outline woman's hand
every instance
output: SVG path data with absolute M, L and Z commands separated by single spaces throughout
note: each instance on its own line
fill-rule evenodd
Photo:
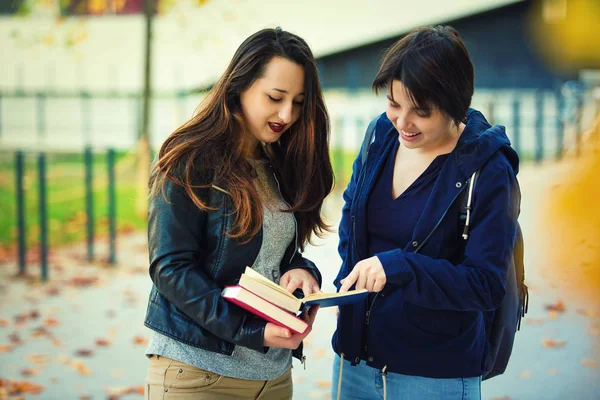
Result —
M 305 296 L 309 295 L 313 293 L 317 293 L 320 291 L 318 282 L 312 274 L 307 270 L 303 268 L 295 268 L 285 273 L 280 280 L 280 286 L 284 287 L 288 292 L 293 293 L 296 289 L 301 288 Z
M 282 327 L 270 322 L 266 324 L 264 334 L 264 346 L 291 349 L 293 350 L 297 348 L 305 337 L 310 333 L 319 307 L 315 306 L 309 308 L 308 312 L 303 312 L 301 316 L 304 321 L 308 323 L 308 328 L 304 334 L 299 334 L 291 332 L 288 328 Z
M 371 292 L 378 292 L 382 290 L 386 283 L 386 275 L 382 265 L 377 256 L 373 256 L 373 257 L 363 260 L 357 263 L 349 275 L 345 278 L 341 280 L 342 285 L 339 292 L 346 292 L 356 281 L 356 289 L 362 289 L 364 288 Z

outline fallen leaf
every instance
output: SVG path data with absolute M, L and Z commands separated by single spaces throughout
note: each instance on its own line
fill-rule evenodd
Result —
M 59 324 L 58 320 L 57 320 L 53 318 L 47 318 L 44 322 L 44 326 L 50 328 L 48 327 L 53 327 Z
M 42 354 L 31 354 L 27 355 L 27 360 L 35 364 L 40 365 L 44 365 L 50 362 L 51 359 L 50 356 Z
M 77 350 L 76 350 L 75 354 L 78 356 L 83 357 L 87 357 L 92 356 L 94 355 L 94 351 L 90 349 L 82 348 Z
M 549 311 L 548 314 L 548 318 L 552 320 L 556 319 L 558 315 L 559 314 L 555 311 Z
M 112 343 L 106 339 L 100 338 L 96 340 L 95 344 L 100 347 L 106 347 L 110 345 Z
M 92 373 L 90 369 L 82 362 L 78 361 L 71 361 L 70 366 L 82 375 L 84 376 L 88 376 L 92 375 Z
M 598 368 L 598 363 L 596 360 L 590 359 L 583 359 L 580 361 L 581 365 L 582 365 L 589 368 Z
M 10 325 L 10 321 L 6 319 L 2 318 L 0 318 L 0 327 L 9 327 Z
M 12 351 L 14 347 L 10 345 L 8 345 L 0 344 L 0 353 L 4 353 Z
M 321 349 L 318 349 L 313 353 L 311 358 L 318 360 L 322 359 L 327 356 L 328 352 L 328 350 L 323 348 L 319 348 Z
M 525 324 L 532 325 L 540 325 L 544 324 L 545 320 L 542 318 L 525 318 L 524 320 Z
M 36 369 L 30 368 L 24 368 L 22 369 L 21 369 L 20 373 L 22 376 L 29 377 L 38 375 L 40 371 Z
M 11 333 L 8 337 L 12 344 L 21 344 L 22 342 L 22 340 L 20 336 L 17 332 Z
M 16 325 L 22 325 L 26 323 L 28 318 L 28 314 L 26 313 L 22 313 L 14 316 L 15 324 Z
M 11 380 L 3 381 L 0 377 L 0 387 L 6 387 L 7 389 L 8 395 L 36 394 L 40 393 L 44 390 L 43 386 L 27 381 L 23 381 Z
M 565 346 L 566 345 L 566 341 L 556 341 L 552 339 L 546 338 L 545 337 L 542 341 L 543 346 L 549 348 L 561 348 Z
M 50 297 L 59 295 L 60 293 L 60 289 L 56 287 L 49 287 L 45 289 L 45 294 Z
M 545 309 L 548 311 L 554 311 L 558 313 L 561 313 L 566 311 L 566 309 L 565 305 L 562 300 L 559 300 L 559 301 L 553 304 L 549 304 L 545 306 Z
M 36 310 L 32 310 L 29 314 L 29 318 L 34 319 L 40 318 L 39 317 L 40 315 L 38 311 Z
M 331 381 L 327 381 L 319 380 L 321 381 L 316 381 L 316 386 L 322 388 L 331 388 L 332 384 L 332 382 Z
M 133 341 L 135 345 L 140 345 L 144 346 L 148 345 L 148 339 L 142 336 L 138 336 L 140 335 L 134 337 Z
M 531 377 L 532 375 L 532 371 L 528 370 L 525 370 L 521 372 L 519 376 L 523 379 L 527 379 Z

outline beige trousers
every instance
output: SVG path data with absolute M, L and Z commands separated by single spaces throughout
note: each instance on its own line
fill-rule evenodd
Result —
M 145 400 L 190 400 L 194 399 L 209 400 L 227 400 L 231 399 L 258 400 L 291 400 L 293 391 L 291 373 L 291 368 L 281 376 L 273 380 L 263 381 L 247 380 L 227 377 L 197 368 L 165 357 L 153 355 L 150 360 L 145 387 Z

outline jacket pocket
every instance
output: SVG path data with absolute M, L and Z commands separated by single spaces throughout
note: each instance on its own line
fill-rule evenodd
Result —
M 445 310 L 432 310 L 405 302 L 404 309 L 407 321 L 413 326 L 419 330 L 434 336 L 451 337 L 458 337 L 461 333 L 461 322 L 464 317 L 460 312 Z

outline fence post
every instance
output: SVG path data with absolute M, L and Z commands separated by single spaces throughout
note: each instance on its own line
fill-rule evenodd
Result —
M 87 242 L 87 255 L 88 261 L 92 261 L 94 258 L 94 209 L 93 186 L 93 154 L 90 146 L 86 146 L 84 154 L 85 174 L 85 183 L 84 181 L 86 197 L 86 220 Z
M 520 115 L 520 101 L 516 98 L 513 102 L 513 121 L 514 141 L 513 145 L 516 152 L 520 155 L 521 143 L 521 134 L 520 130 L 521 126 Z
M 46 136 L 46 121 L 45 102 L 46 98 L 44 93 L 37 93 L 37 122 L 38 140 Z
M 113 149 L 109 149 L 107 153 L 108 186 L 108 208 L 109 230 L 109 263 L 113 265 L 116 261 L 116 194 L 115 171 L 114 172 L 115 164 L 115 152 Z
M 47 224 L 46 179 L 46 157 L 45 153 L 39 153 L 38 156 L 39 202 L 40 224 L 40 252 L 41 274 L 42 281 L 48 281 L 48 262 L 47 258 L 48 254 L 47 231 Z
M 18 256 L 19 274 L 23 275 L 26 271 L 26 238 L 27 232 L 25 222 L 25 209 L 24 180 L 24 172 L 25 168 L 24 163 L 24 155 L 22 151 L 17 151 L 15 157 L 16 196 L 17 204 L 17 216 L 18 238 Z
M 556 92 L 556 112 L 557 116 L 556 119 L 557 141 L 557 145 L 556 152 L 555 156 L 557 160 L 561 160 L 564 150 L 564 123 L 563 118 L 564 100 L 560 90 Z
M 536 140 L 535 149 L 535 162 L 541 162 L 543 158 L 544 150 L 544 137 L 543 120 L 544 94 L 541 90 L 537 90 L 535 98 L 536 119 L 535 128 L 535 136 Z

